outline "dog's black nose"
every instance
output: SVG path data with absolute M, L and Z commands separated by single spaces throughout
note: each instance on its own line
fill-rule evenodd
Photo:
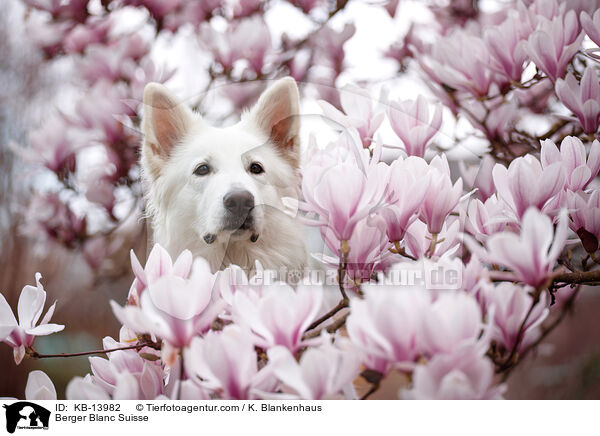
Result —
M 246 216 L 255 205 L 253 195 L 249 192 L 245 190 L 239 190 L 237 191 L 233 191 L 227 194 L 223 198 L 223 203 L 227 211 L 234 215 L 241 215 Z

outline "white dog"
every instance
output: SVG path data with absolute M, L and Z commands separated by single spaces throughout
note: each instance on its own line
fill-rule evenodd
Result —
M 219 128 L 208 125 L 185 105 L 179 103 L 164 86 L 154 83 L 147 84 L 144 94 L 143 140 L 141 166 L 147 195 L 147 207 L 152 219 L 154 242 L 160 243 L 174 257 L 186 248 L 208 260 L 214 272 L 233 263 L 251 271 L 257 260 L 267 269 L 300 271 L 305 267 L 307 259 L 302 226 L 292 217 L 283 212 L 282 198 L 298 196 L 300 148 L 299 137 L 299 96 L 295 81 L 289 77 L 278 81 L 263 93 L 254 108 L 243 115 L 241 121 L 231 127 Z

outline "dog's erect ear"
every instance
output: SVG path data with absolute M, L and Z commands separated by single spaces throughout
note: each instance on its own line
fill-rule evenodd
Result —
M 271 86 L 260 96 L 259 100 L 249 113 L 253 122 L 270 137 L 270 139 L 286 158 L 295 166 L 299 165 L 300 150 L 299 131 L 300 126 L 299 107 L 299 92 L 295 81 L 290 76 L 279 80 Z
M 165 86 L 157 83 L 148 83 L 144 90 L 144 115 L 143 120 L 144 152 L 153 173 L 157 172 L 161 161 L 164 162 L 170 155 L 172 150 L 183 138 L 190 128 L 193 120 L 193 113 L 186 105 L 178 102 Z

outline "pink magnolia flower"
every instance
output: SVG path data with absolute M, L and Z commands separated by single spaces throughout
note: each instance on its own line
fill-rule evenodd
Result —
M 188 278 L 192 267 L 193 258 L 190 250 L 183 250 L 174 263 L 166 250 L 158 244 L 155 244 L 149 255 L 144 268 L 142 267 L 133 250 L 130 251 L 130 259 L 132 268 L 135 278 L 130 291 L 128 298 L 132 303 L 139 304 L 139 298 L 143 291 L 150 285 L 158 281 L 161 277 L 172 275 L 184 279 Z
M 83 53 L 89 44 L 103 43 L 107 42 L 109 33 L 112 28 L 114 22 L 110 19 L 99 18 L 97 19 L 91 18 L 84 24 L 78 24 L 67 34 L 62 42 L 65 52 L 72 54 L 75 53 Z
M 86 56 L 78 60 L 77 66 L 82 75 L 89 84 L 93 84 L 101 80 L 107 80 L 111 82 L 121 79 L 129 81 L 134 81 L 137 74 L 139 74 L 139 61 L 149 53 L 150 47 L 148 42 L 138 34 L 134 34 L 121 37 L 104 45 L 96 44 L 90 45 L 86 51 Z
M 385 194 L 388 168 L 384 163 L 370 165 L 364 170 L 352 162 L 342 162 L 325 169 L 318 168 L 304 175 L 302 186 L 303 193 L 306 203 L 302 205 L 307 212 L 312 212 L 319 215 L 319 221 L 313 221 L 313 225 L 328 226 L 334 233 L 336 238 L 341 241 L 349 240 L 358 222 L 364 218 L 381 202 Z
M 570 10 L 566 14 L 558 16 L 550 20 L 543 19 L 538 29 L 529 36 L 527 43 L 525 43 L 524 48 L 537 67 L 541 70 L 554 82 L 559 78 L 563 77 L 567 66 L 581 45 L 584 35 L 581 31 L 575 11 Z
M 298 286 L 295 291 L 290 286 L 283 284 L 268 286 L 261 297 L 254 295 L 254 298 L 242 292 L 235 293 L 232 310 L 233 320 L 236 324 L 252 332 L 255 345 L 265 349 L 278 345 L 288 348 L 292 353 L 296 353 L 300 347 L 307 345 L 302 336 L 306 329 L 316 318 L 322 305 L 323 297 L 322 288 L 315 286 Z
M 149 283 L 146 291 L 142 293 L 139 306 L 129 306 L 121 307 L 114 300 L 110 303 L 114 313 L 121 323 L 137 333 L 148 333 L 153 334 L 163 339 L 173 347 L 179 348 L 188 346 L 194 336 L 207 330 L 214 319 L 223 308 L 223 302 L 217 301 L 211 304 L 212 293 L 215 277 L 211 273 L 209 264 L 203 258 L 199 258 L 194 261 L 189 279 L 173 274 L 160 276 L 156 281 Z
M 550 100 L 553 100 L 555 95 L 554 85 L 551 81 L 542 80 L 525 89 L 516 89 L 514 92 L 516 97 L 521 105 L 526 107 L 535 114 L 542 114 L 546 113 Z
M 243 18 L 251 15 L 256 12 L 261 11 L 262 3 L 260 0 L 236 0 L 233 4 L 233 14 L 234 18 Z
M 513 160 L 507 168 L 500 164 L 496 164 L 493 170 L 493 178 L 499 197 L 506 202 L 518 218 L 522 218 L 526 210 L 532 206 L 542 211 L 548 210 L 554 197 L 562 191 L 565 184 L 566 178 L 561 163 L 557 162 L 543 167 L 538 160 L 530 154 Z M 537 189 L 532 189 L 533 185 Z
M 156 19 L 161 19 L 171 13 L 183 3 L 183 0 L 125 0 L 124 4 L 128 4 L 134 6 L 141 6 L 145 7 L 152 16 Z
M 586 133 L 592 133 L 596 132 L 600 123 L 600 83 L 595 68 L 586 68 L 582 77 L 580 84 L 570 72 L 565 79 L 557 79 L 555 87 L 556 93 L 562 103 L 576 115 L 581 125 Z
M 319 60 L 331 68 L 334 72 L 335 78 L 343 69 L 343 63 L 345 55 L 344 49 L 344 45 L 354 34 L 356 29 L 353 23 L 350 22 L 345 24 L 341 30 L 337 31 L 328 25 L 323 27 L 317 32 L 313 34 L 311 41 L 319 50 L 320 55 Z
M 126 87 L 118 86 L 111 82 L 104 80 L 100 80 L 93 85 L 88 91 L 85 98 L 78 101 L 76 105 L 77 118 L 72 121 L 72 123 L 85 129 L 93 131 L 92 135 L 105 144 L 120 146 L 123 141 L 127 141 L 129 133 L 124 128 L 123 122 L 119 118 L 125 116 L 136 116 L 135 111 L 125 103 L 129 91 Z
M 587 12 L 583 11 L 581 12 L 580 17 L 581 24 L 585 32 L 588 36 L 596 45 L 600 46 L 600 10 L 597 8 L 591 17 Z
M 485 31 L 484 36 L 485 41 L 490 51 L 491 68 L 505 76 L 509 80 L 520 82 L 524 67 L 527 55 L 520 42 L 529 35 L 523 33 L 523 29 L 517 17 L 510 16 L 501 24 L 494 27 L 490 27 Z
M 182 5 L 172 12 L 164 16 L 163 24 L 163 28 L 175 33 L 180 27 L 186 24 L 191 24 L 195 28 L 199 26 L 210 17 L 214 9 L 221 6 L 221 0 L 209 0 L 211 1 L 193 2 L 185 1 Z
M 427 225 L 418 219 L 408 229 L 404 240 L 407 251 L 410 255 L 418 259 L 427 257 L 434 258 L 438 258 L 446 253 L 455 253 L 461 243 L 460 234 L 461 229 L 459 220 L 448 221 L 443 224 L 442 228 L 437 234 L 437 241 L 433 254 L 430 251 L 433 236 L 427 229 Z
M 256 399 L 259 391 L 271 391 L 275 386 L 273 380 L 264 369 L 259 371 L 257 363 L 257 357 L 253 340 L 249 333 L 236 325 L 229 325 L 222 332 L 210 331 L 206 336 L 194 338 L 189 348 L 184 350 L 184 359 L 186 374 L 199 385 L 216 392 L 224 399 Z
M 463 292 L 449 292 L 441 294 L 423 313 L 421 323 L 418 330 L 420 349 L 426 354 L 431 356 L 440 353 L 450 353 L 455 350 L 466 345 L 479 344 L 483 349 L 487 349 L 489 341 L 485 336 L 480 340 L 483 325 L 481 311 L 477 302 L 473 296 Z
M 291 3 L 299 8 L 306 14 L 310 13 L 311 10 L 320 3 L 321 0 L 291 0 L 290 3 Z
M 25 399 L 30 401 L 47 400 L 57 400 L 57 395 L 55 387 L 48 375 L 42 371 L 38 370 L 34 370 L 29 373 L 25 389 Z
M 576 191 L 585 189 L 593 179 L 597 176 L 600 169 L 600 141 L 594 140 L 590 149 L 589 155 L 586 160 L 586 151 L 585 147 L 579 138 L 568 136 L 561 141 L 560 152 L 555 143 L 549 139 L 541 142 L 541 162 L 543 167 L 546 168 L 556 163 L 561 164 L 566 176 L 565 188 Z
M 388 242 L 385 231 L 385 224 L 379 219 L 364 218 L 356 226 L 351 238 L 346 241 L 349 250 L 345 256 L 347 268 L 344 285 L 352 288 L 364 281 L 369 281 L 374 271 L 384 269 L 390 253 L 386 249 Z M 326 244 L 334 253 L 340 250 L 341 241 L 334 235 L 333 231 L 326 227 L 321 227 L 321 234 Z M 339 257 L 333 257 L 313 253 L 313 257 L 335 269 L 339 266 Z
M 465 110 L 466 116 L 474 127 L 482 131 L 485 136 L 492 138 L 500 139 L 506 142 L 510 142 L 509 134 L 513 130 L 516 123 L 520 116 L 521 109 L 514 98 L 511 98 L 501 102 L 501 104 L 497 101 L 487 101 L 467 100 L 461 103 Z
M 389 241 L 394 242 L 401 241 L 410 225 L 417 219 L 418 212 L 424 200 L 429 188 L 430 182 L 430 174 L 426 171 L 427 164 L 423 159 L 411 156 L 406 159 L 399 158 L 390 165 L 390 178 L 387 199 L 387 204 L 378 210 L 377 214 L 385 221 L 387 230 L 386 230 Z M 417 176 L 414 168 L 419 165 L 423 166 L 422 176 Z
M 487 254 L 483 256 L 489 263 L 501 265 L 511 270 L 517 280 L 535 287 L 543 285 L 551 274 L 554 268 L 557 259 L 563 250 L 567 237 L 567 222 L 564 210 L 562 213 L 555 233 L 551 219 L 534 208 L 529 208 L 522 218 L 520 235 L 506 231 L 492 235 L 486 242 Z
M 463 182 L 460 177 L 453 185 L 450 178 L 448 164 L 444 154 L 440 159 L 437 155 L 430 165 L 431 182 L 420 211 L 420 217 L 427 225 L 428 231 L 433 235 L 441 232 L 444 222 L 448 216 L 457 206 L 463 194 Z
M 407 155 L 412 156 L 424 157 L 426 147 L 434 136 L 440 129 L 442 121 L 442 107 L 436 104 L 430 119 L 430 111 L 428 103 L 423 96 L 419 95 L 416 101 L 410 100 L 399 102 L 390 102 L 387 113 L 391 126 L 395 133 L 402 141 Z
M 462 288 L 468 293 L 475 296 L 480 303 L 479 293 L 480 284 L 483 280 L 488 278 L 488 271 L 484 266 L 476 253 L 472 253 L 469 262 L 462 268 Z
M 129 392 L 138 394 L 124 399 L 140 399 L 151 400 L 163 393 L 163 372 L 161 366 L 157 363 L 145 359 L 135 350 L 124 350 L 107 353 L 108 359 L 97 357 L 90 357 L 89 360 L 93 375 L 92 380 L 110 395 L 114 395 L 116 389 L 118 388 L 119 376 L 124 373 L 128 373 L 133 376 L 134 386 Z M 131 343 L 123 343 L 125 338 L 121 337 L 121 342 L 116 341 L 110 337 L 103 338 L 103 345 L 104 349 L 111 349 L 129 345 Z M 122 329 L 121 336 L 123 336 L 125 329 Z M 132 335 L 135 341 L 135 335 Z
M 22 151 L 22 153 L 27 160 L 41 163 L 52 171 L 60 175 L 66 172 L 74 172 L 76 167 L 76 154 L 82 147 L 89 135 L 76 131 L 64 117 L 60 116 L 53 116 L 37 130 L 33 130 L 30 135 L 31 150 Z
M 432 48 L 430 57 L 421 62 L 421 66 L 429 77 L 434 81 L 454 89 L 467 92 L 475 96 L 484 96 L 488 94 L 493 78 L 493 73 L 490 67 L 490 52 L 483 39 L 462 29 L 454 31 L 451 35 L 439 40 Z
M 47 193 L 34 195 L 34 196 L 29 206 L 26 218 L 26 232 L 37 237 L 41 236 L 46 237 L 59 241 L 68 247 L 73 247 L 85 237 L 87 224 L 86 218 L 77 215 L 70 209 L 69 205 L 65 204 L 56 193 L 50 192 Z
M 67 384 L 65 395 L 67 400 L 109 400 L 111 399 L 107 392 L 99 386 L 93 382 L 91 375 L 88 374 L 84 377 L 75 377 Z
M 487 199 L 484 203 L 478 199 L 473 200 L 469 203 L 467 213 L 466 230 L 474 236 L 478 241 L 483 242 L 489 236 L 498 232 L 503 231 L 512 220 L 507 216 L 506 203 L 499 201 L 495 195 Z
M 600 233 L 600 191 L 595 190 L 590 194 L 579 192 L 575 193 L 567 190 L 567 204 L 569 209 L 570 221 L 570 227 L 579 237 L 585 250 L 589 253 L 594 253 L 599 249 Z
M 462 177 L 467 186 L 477 190 L 477 197 L 483 202 L 497 192 L 494 183 L 492 173 L 495 162 L 494 158 L 490 155 L 486 154 L 478 165 L 474 165 L 470 166 L 461 161 L 459 165 Z
M 430 297 L 424 290 L 409 288 L 381 289 L 375 285 L 364 287 L 365 299 L 352 299 L 351 304 L 351 311 L 346 323 L 349 339 L 361 352 L 363 363 L 366 367 L 384 374 L 394 367 L 409 368 L 419 354 L 420 349 L 418 339 L 422 316 L 430 302 Z
M 251 67 L 255 72 L 260 73 L 265 61 L 265 57 L 271 46 L 271 35 L 268 27 L 262 18 L 258 16 L 254 16 L 235 22 L 228 26 L 224 32 L 218 32 L 208 25 L 204 26 L 201 33 L 201 40 L 206 47 L 210 50 L 217 62 L 221 64 L 226 71 L 230 71 L 238 60 L 242 59 L 246 59 Z
M 400 396 L 405 399 L 428 399 L 463 400 L 502 399 L 502 395 L 506 389 L 505 385 L 494 386 L 494 367 L 491 361 L 483 355 L 478 347 L 469 347 L 457 349 L 451 354 L 437 354 L 425 365 L 418 365 L 412 375 L 412 388 L 408 390 L 400 390 Z
M 25 21 L 25 28 L 27 35 L 36 46 L 41 48 L 46 56 L 51 57 L 55 56 L 61 52 L 62 42 L 74 24 L 68 21 L 49 21 L 33 13 L 30 18 Z
M 375 133 L 383 121 L 384 117 L 384 113 L 375 109 L 373 99 L 367 90 L 350 85 L 347 85 L 339 90 L 340 101 L 343 112 L 341 112 L 328 102 L 323 100 L 318 102 L 323 112 L 325 117 L 336 123 L 342 128 L 353 127 L 357 129 L 364 147 L 368 147 L 373 140 Z
M 67 400 L 119 400 L 140 399 L 138 387 L 135 377 L 128 372 L 123 372 L 117 375 L 116 386 L 111 397 L 102 387 L 98 385 L 89 373 L 84 377 L 74 377 L 67 386 L 66 391 L 66 396 Z
M 488 314 L 493 314 L 492 332 L 491 339 L 494 340 L 506 350 L 511 351 L 514 345 L 521 326 L 531 306 L 533 298 L 530 294 L 532 288 L 525 286 L 521 286 L 505 282 L 495 285 L 484 283 L 481 288 L 482 297 L 488 309 Z M 549 314 L 546 295 L 545 292 L 530 314 L 524 329 L 524 333 L 520 340 L 518 350 L 525 348 L 536 340 L 539 334 L 539 327 Z
M 338 337 L 335 344 L 331 344 L 329 339 L 325 338 L 321 347 L 310 347 L 303 353 L 298 363 L 289 350 L 283 347 L 274 347 L 268 351 L 269 363 L 265 369 L 273 372 L 283 385 L 282 389 L 284 393 L 290 394 L 293 398 L 309 400 L 319 400 L 340 398 L 355 398 L 352 382 L 360 373 L 360 360 L 358 355 L 351 347 L 349 343 Z
M 13 348 L 14 359 L 16 364 L 20 364 L 28 348 L 32 347 L 35 336 L 44 336 L 64 330 L 64 325 L 54 324 L 49 323 L 55 309 L 56 301 L 52 305 L 37 326 L 46 301 L 46 292 L 41 283 L 41 274 L 36 272 L 36 286 L 27 285 L 23 288 L 18 301 L 18 322 L 13 313 L 4 296 L 0 293 L 0 340 Z

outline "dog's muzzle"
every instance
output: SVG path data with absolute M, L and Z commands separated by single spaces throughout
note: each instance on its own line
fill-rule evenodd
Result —
M 223 197 L 223 205 L 226 213 L 225 214 L 223 222 L 225 230 L 247 230 L 252 228 L 254 224 L 254 219 L 252 213 L 252 211 L 255 205 L 254 197 L 248 190 L 238 190 L 236 191 L 231 191 Z
M 223 204 L 225 212 L 223 219 L 223 229 L 230 231 L 248 230 L 252 231 L 249 239 L 253 242 L 257 242 L 259 235 L 254 231 L 255 223 L 253 214 L 253 210 L 255 206 L 254 196 L 247 190 L 238 190 L 230 192 L 223 197 Z M 206 234 L 203 238 L 207 244 L 212 244 L 216 239 L 216 235 L 212 234 Z

